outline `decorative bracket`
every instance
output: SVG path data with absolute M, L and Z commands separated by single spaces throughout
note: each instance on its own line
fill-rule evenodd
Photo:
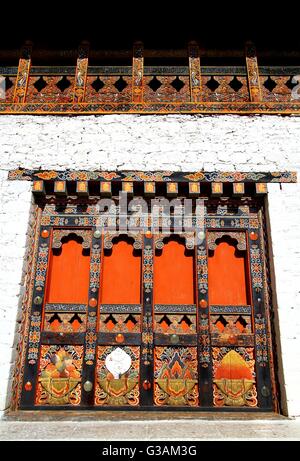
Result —
M 189 64 L 190 84 L 191 98 L 191 102 L 200 102 L 202 99 L 202 82 L 201 75 L 199 45 L 195 42 L 189 42 Z
M 259 72 L 257 58 L 255 45 L 251 42 L 246 42 L 246 63 L 248 82 L 250 98 L 250 102 L 258 102 L 262 101 L 262 96 L 261 92 L 259 76 Z
M 84 101 L 85 93 L 86 89 L 86 85 L 88 66 L 88 62 L 89 44 L 86 42 L 84 42 L 79 46 L 77 64 L 76 69 L 75 82 L 73 100 L 74 103 L 79 103 Z
M 14 103 L 25 103 L 30 71 L 31 64 L 31 60 L 32 44 L 28 43 L 23 46 L 21 50 L 21 56 L 19 60 L 18 71 L 15 87 L 13 99 Z
M 140 42 L 136 42 L 133 47 L 133 52 L 132 75 L 132 103 L 143 103 L 143 68 L 144 64 L 143 53 L 143 44 Z

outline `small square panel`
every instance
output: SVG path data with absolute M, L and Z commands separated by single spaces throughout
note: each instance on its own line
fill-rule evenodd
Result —
M 190 182 L 189 185 L 189 195 L 192 196 L 199 196 L 200 192 L 200 183 L 196 182 Z
M 155 186 L 155 182 L 145 182 L 144 185 L 144 192 L 145 196 L 154 196 L 155 194 L 155 190 L 156 190 Z
M 112 193 L 111 188 L 111 182 L 100 182 L 100 192 L 101 196 L 111 197 Z
M 212 195 L 215 196 L 221 196 L 223 193 L 223 183 L 218 182 L 214 182 L 211 184 L 212 190 Z
M 255 186 L 256 194 L 258 195 L 262 195 L 267 194 L 267 184 L 265 183 L 256 183 Z
M 54 193 L 57 195 L 67 195 L 66 181 L 55 181 L 54 184 Z
M 167 185 L 167 195 L 170 196 L 177 196 L 178 192 L 178 183 L 174 182 L 168 182 Z
M 36 180 L 38 181 L 34 181 L 33 184 L 32 190 L 35 195 L 45 195 L 45 188 L 44 181 L 40 180 Z
M 245 192 L 245 187 L 244 183 L 233 183 L 233 195 L 236 196 L 242 196 Z
M 123 182 L 122 185 L 122 191 L 127 193 L 129 195 L 133 195 L 133 182 Z
M 86 181 L 78 181 L 76 184 L 76 191 L 79 196 L 88 196 L 89 192 L 88 191 L 88 182 Z

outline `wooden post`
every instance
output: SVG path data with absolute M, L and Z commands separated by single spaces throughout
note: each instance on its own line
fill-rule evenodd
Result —
M 24 46 L 21 49 L 21 55 L 19 60 L 18 71 L 17 77 L 15 85 L 13 101 L 15 103 L 25 103 L 29 78 L 31 63 L 31 59 L 32 45 L 30 42 L 26 42 Z
M 77 103 L 84 102 L 85 93 L 86 89 L 87 74 L 88 70 L 88 62 L 89 46 L 88 42 L 82 42 L 78 50 L 78 56 L 76 69 L 75 82 L 74 87 L 73 102 Z
M 255 45 L 251 42 L 247 42 L 245 50 L 246 58 L 246 63 L 248 83 L 250 99 L 250 102 L 261 102 L 262 100 L 261 88 L 260 87 L 259 72 L 257 58 Z
M 144 64 L 143 51 L 143 46 L 142 42 L 136 42 L 133 47 L 133 52 L 132 75 L 132 103 L 143 103 L 143 68 Z
M 202 82 L 201 75 L 199 45 L 195 42 L 190 42 L 188 47 L 189 59 L 189 64 L 190 86 L 191 102 L 200 102 L 202 99 Z

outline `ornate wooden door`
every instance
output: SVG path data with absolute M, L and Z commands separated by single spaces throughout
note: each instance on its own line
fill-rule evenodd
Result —
M 171 218 L 171 230 L 165 233 L 162 225 L 156 234 L 141 227 L 132 232 L 111 229 L 108 222 L 100 214 L 93 201 L 80 199 L 77 203 L 47 203 L 37 209 L 35 252 L 30 290 L 31 308 L 28 325 L 20 407 L 24 409 L 175 409 L 273 410 L 277 408 L 272 353 L 269 294 L 263 225 L 263 201 L 258 198 L 233 199 L 210 198 L 205 201 L 205 213 L 201 218 L 194 213 L 187 232 L 174 231 L 174 217 Z

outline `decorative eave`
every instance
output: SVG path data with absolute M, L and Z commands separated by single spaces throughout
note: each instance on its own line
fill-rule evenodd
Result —
M 258 57 L 274 56 L 257 54 L 253 43 L 246 43 L 244 51 L 238 50 L 219 52 L 201 49 L 196 42 L 191 42 L 186 50 L 144 50 L 142 42 L 135 43 L 132 51 L 98 51 L 89 50 L 89 44 L 85 42 L 80 45 L 78 51 L 36 51 L 29 42 L 21 50 L 18 67 L 0 67 L 0 80 L 5 81 L 6 87 L 0 96 L 0 114 L 49 114 L 53 115 L 140 114 L 271 114 L 300 115 L 300 94 L 298 89 L 300 78 L 300 66 L 259 66 Z M 202 57 L 244 58 L 244 65 L 234 66 L 202 66 L 201 61 Z M 115 59 L 132 58 L 132 66 L 89 66 L 89 58 L 96 59 Z M 174 58 L 186 59 L 186 64 L 178 66 L 147 66 L 147 58 Z M 63 64 L 64 58 L 74 59 L 74 66 L 55 65 L 35 66 L 35 59 L 42 59 L 48 64 L 47 59 L 59 59 Z M 0 59 L 9 56 L 13 58 L 17 53 L 0 52 Z

